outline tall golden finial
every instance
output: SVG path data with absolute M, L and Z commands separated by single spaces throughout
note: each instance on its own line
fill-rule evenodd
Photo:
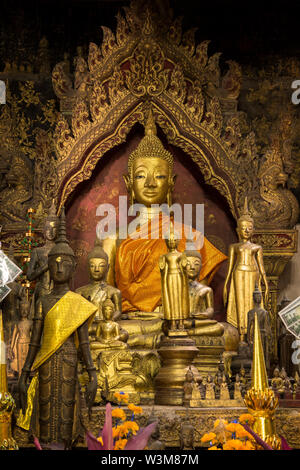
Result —
M 0 309 L 0 450 L 18 450 L 18 446 L 12 436 L 11 426 L 12 414 L 15 407 L 15 403 L 13 398 L 9 392 L 8 394 L 7 379 L 6 356 L 3 325 L 2 312 Z
M 245 405 L 247 406 L 249 413 L 253 415 L 256 419 L 253 426 L 253 429 L 259 436 L 262 439 L 274 449 L 278 451 L 281 447 L 281 439 L 276 435 L 274 419 L 274 413 L 278 406 L 278 400 L 273 390 L 269 388 L 261 339 L 261 335 L 257 315 L 255 312 L 254 337 L 253 357 L 252 368 L 252 383 L 251 389 L 246 392 L 244 399 Z
M 254 322 L 254 346 L 253 350 L 252 373 L 252 387 L 256 390 L 264 391 L 264 390 L 268 389 L 268 382 L 264 356 L 262 344 L 260 331 L 258 322 L 257 313 L 255 313 Z

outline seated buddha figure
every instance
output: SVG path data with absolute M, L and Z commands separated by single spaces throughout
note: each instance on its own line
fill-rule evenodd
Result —
M 208 286 L 203 284 L 198 281 L 201 270 L 202 263 L 201 254 L 195 250 L 186 250 L 185 253 L 187 260 L 186 270 L 189 281 L 189 293 L 190 315 L 190 319 L 185 320 L 185 324 L 189 329 L 188 331 L 190 335 L 197 335 L 222 336 L 224 331 L 223 325 L 212 319 L 214 312 L 213 290 Z
M 112 399 L 114 391 L 120 391 L 135 392 L 135 387 L 136 377 L 132 372 L 132 354 L 129 350 L 127 344 L 128 335 L 127 331 L 123 330 L 118 323 L 113 320 L 115 308 L 113 303 L 110 299 L 106 299 L 102 306 L 103 320 L 98 323 L 95 334 L 96 338 L 91 343 L 91 349 L 92 355 L 97 367 L 98 390 L 97 391 L 96 402 L 100 401 L 101 391 L 107 389 L 107 399 Z
M 115 308 L 113 303 L 110 299 L 106 299 L 103 303 L 102 308 L 103 320 L 98 323 L 97 328 L 95 334 L 96 339 L 91 342 L 91 350 L 97 350 L 97 351 L 126 349 L 127 347 L 126 342 L 128 338 L 128 333 L 120 327 L 118 323 L 113 320 L 114 312 Z
M 128 166 L 128 173 L 124 178 L 131 201 L 142 205 L 139 218 L 140 226 L 123 240 L 119 240 L 118 236 L 107 238 L 103 241 L 103 248 L 109 256 L 110 268 L 108 274 L 108 283 L 117 286 L 122 294 L 122 312 L 128 319 L 124 327 L 130 334 L 134 333 L 141 338 L 148 334 L 153 337 L 159 338 L 158 334 L 161 329 L 163 315 L 160 308 L 162 304 L 161 287 L 161 278 L 159 266 L 160 256 L 168 252 L 164 236 L 170 228 L 170 217 L 165 221 L 158 209 L 160 205 L 164 204 L 170 207 L 172 205 L 171 198 L 176 177 L 173 173 L 173 155 L 165 149 L 156 134 L 156 128 L 151 111 L 145 127 L 145 135 L 137 147 L 129 157 Z M 193 233 L 196 238 L 203 240 L 201 251 L 203 264 L 199 277 L 200 281 L 205 279 L 208 284 L 220 265 L 227 258 L 204 237 L 193 229 Z M 186 237 L 183 224 L 174 220 L 174 230 L 181 235 L 178 251 L 184 252 L 186 245 Z M 150 346 L 155 347 L 155 343 Z
M 116 288 L 107 284 L 106 277 L 109 266 L 108 261 L 108 257 L 101 245 L 101 240 L 96 239 L 94 247 L 88 255 L 88 265 L 90 277 L 90 283 L 77 289 L 76 293 L 80 294 L 85 298 L 94 304 L 97 308 L 92 324 L 89 328 L 89 334 L 92 341 L 95 337 L 96 329 L 99 323 L 103 318 L 102 309 L 103 303 L 106 299 L 110 299 L 114 306 L 113 320 L 115 321 L 119 319 L 121 315 L 121 292 Z

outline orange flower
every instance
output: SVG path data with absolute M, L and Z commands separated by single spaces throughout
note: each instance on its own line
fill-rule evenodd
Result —
M 143 411 L 142 407 L 137 406 L 132 403 L 131 402 L 128 406 L 129 410 L 131 410 L 135 415 L 138 414 L 142 414 L 143 412 Z
M 121 437 L 120 436 L 120 431 L 122 427 L 122 425 L 117 425 L 119 426 L 115 427 L 112 429 L 113 439 Z
M 255 419 L 251 414 L 247 413 L 244 414 L 243 414 L 239 417 L 239 421 L 241 424 L 245 424 L 245 423 L 251 426 L 252 425 L 254 424 L 255 420 Z
M 201 442 L 205 443 L 206 442 L 214 441 L 216 437 L 216 434 L 213 432 L 209 432 L 211 433 L 207 433 L 202 436 L 201 441 Z
M 221 449 L 215 446 L 212 446 L 207 449 L 209 450 L 221 450 Z
M 120 437 L 125 436 L 127 436 L 129 432 L 133 432 L 132 433 L 134 436 L 139 429 L 139 427 L 137 423 L 133 421 L 125 421 L 124 423 L 120 425 L 120 429 L 119 433 Z
M 255 440 L 251 434 L 242 427 L 244 426 L 239 425 L 236 430 L 236 436 L 239 438 L 244 439 L 242 438 L 247 438 L 251 440 Z
M 118 439 L 120 440 L 116 441 L 114 448 L 114 450 L 123 450 L 126 445 L 128 441 L 127 439 Z
M 244 450 L 255 450 L 255 445 L 254 447 L 253 443 L 248 440 L 248 441 L 245 442 L 245 445 L 246 449 Z
M 100 435 L 97 439 L 101 444 L 103 447 L 103 441 L 101 436 Z
M 122 419 L 120 420 L 124 421 L 126 420 L 126 415 L 123 409 L 119 408 L 117 408 L 112 410 L 112 417 L 114 417 L 118 419 Z
M 129 395 L 126 393 L 116 392 L 115 391 L 114 396 L 119 402 L 124 401 L 122 402 L 127 403 L 129 399 Z
M 236 432 L 237 428 L 237 425 L 239 424 L 235 423 L 228 423 L 230 424 L 226 425 L 226 430 L 232 433 Z
M 238 439 L 230 439 L 232 440 L 228 440 L 223 446 L 223 450 L 243 450 L 244 446 L 242 442 Z

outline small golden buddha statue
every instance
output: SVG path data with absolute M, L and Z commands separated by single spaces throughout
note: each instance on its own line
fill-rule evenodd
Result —
M 95 350 L 99 351 L 106 350 L 113 350 L 126 349 L 127 347 L 126 342 L 128 338 L 128 334 L 125 330 L 121 329 L 120 325 L 113 320 L 115 307 L 113 303 L 110 299 L 106 299 L 102 304 L 103 320 L 98 323 L 97 328 L 95 334 L 96 339 L 91 342 L 91 350 Z
M 121 292 L 116 288 L 107 284 L 106 277 L 109 266 L 108 261 L 108 257 L 101 245 L 100 240 L 96 239 L 94 247 L 88 255 L 88 262 L 90 277 L 90 283 L 77 289 L 76 293 L 80 294 L 85 298 L 93 303 L 98 308 L 92 324 L 89 329 L 90 338 L 94 339 L 97 325 L 103 319 L 102 310 L 103 303 L 106 299 L 110 299 L 114 305 L 114 309 L 113 320 L 116 321 L 121 317 Z
M 30 308 L 30 303 L 25 296 L 20 303 L 20 314 L 21 318 L 17 325 L 15 325 L 12 336 L 10 349 L 12 354 L 12 360 L 10 364 L 11 369 L 17 372 L 19 376 L 20 376 L 28 351 L 29 347 L 31 331 L 32 327 L 32 320 L 29 320 Z
M 237 231 L 239 238 L 239 242 L 229 246 L 229 265 L 223 291 L 224 306 L 227 304 L 227 322 L 231 324 L 238 329 L 240 336 L 240 341 L 244 343 L 247 332 L 247 315 L 249 311 L 253 309 L 253 293 L 256 283 L 260 286 L 261 277 L 265 285 L 265 304 L 267 305 L 269 290 L 263 262 L 263 251 L 261 246 L 251 242 L 254 226 L 253 220 L 249 214 L 247 204 L 247 198 L 245 198 L 244 210 L 237 224 Z M 230 285 L 229 297 L 227 297 L 228 282 L 231 280 Z
M 241 385 L 239 374 L 236 374 L 236 377 L 234 387 L 234 399 L 238 400 L 242 398 L 242 383 Z
M 208 375 L 206 381 L 206 386 L 205 399 L 208 400 L 215 400 L 215 385 L 214 383 L 211 375 Z
M 190 367 L 189 367 L 186 374 L 185 379 L 183 386 L 184 398 L 183 400 L 184 406 L 189 406 L 189 403 L 192 397 L 193 383 L 194 379 L 194 375 Z
M 273 373 L 273 377 L 271 380 L 271 386 L 275 393 L 281 395 L 283 395 L 285 390 L 284 383 L 284 381 L 280 375 L 280 372 L 278 368 L 275 368 Z
M 188 332 L 191 336 L 195 335 L 222 336 L 224 329 L 223 325 L 212 319 L 214 312 L 214 308 L 213 291 L 209 286 L 202 284 L 198 281 L 202 265 L 202 258 L 200 253 L 195 250 L 186 250 L 185 253 L 187 260 L 186 270 L 189 282 L 189 301 L 190 319 L 185 321 L 185 326 L 189 328 Z
M 201 393 L 198 384 L 194 379 L 192 383 L 192 393 L 191 400 L 201 400 Z
M 226 380 L 226 378 L 225 374 L 223 374 L 222 383 L 221 382 L 220 393 L 220 400 L 230 400 L 230 397 L 228 387 Z
M 167 254 L 161 256 L 159 260 L 159 266 L 161 273 L 162 299 L 164 319 L 168 321 L 170 330 L 174 332 L 178 329 L 180 330 L 184 330 L 184 320 L 189 317 L 188 279 L 187 280 L 186 267 L 187 261 L 185 255 L 177 251 L 176 247 L 178 246 L 179 240 L 175 238 L 174 232 L 171 229 L 170 237 L 165 241 L 169 250 Z
M 129 319 L 153 320 L 162 319 L 162 314 L 159 310 L 162 304 L 161 285 L 161 278 L 159 266 L 160 256 L 167 253 L 166 241 L 163 236 L 169 229 L 170 218 L 166 222 L 156 208 L 162 204 L 172 205 L 172 195 L 176 177 L 173 173 L 173 155 L 165 149 L 156 134 L 156 128 L 152 113 L 150 112 L 145 128 L 145 135 L 134 152 L 130 155 L 128 163 L 128 174 L 124 177 L 127 189 L 131 199 L 131 203 L 135 202 L 143 205 L 145 209 L 140 215 L 141 227 L 124 240 L 120 240 L 119 236 L 105 239 L 103 243 L 103 247 L 109 257 L 110 268 L 108 274 L 108 282 L 118 287 L 122 294 L 122 312 L 128 314 Z M 203 263 L 199 279 L 207 278 L 208 283 L 226 256 L 217 249 L 204 237 L 204 243 L 201 249 Z M 187 243 L 182 223 L 174 222 L 174 230 L 183 233 L 177 250 L 183 252 Z M 143 335 L 148 333 L 153 334 L 154 328 L 153 323 L 145 324 L 143 326 Z M 152 226 L 157 227 L 157 233 L 150 237 Z M 137 325 L 137 333 L 141 336 L 139 327 Z M 161 329 L 161 320 L 156 327 Z M 198 232 L 192 231 L 197 239 Z

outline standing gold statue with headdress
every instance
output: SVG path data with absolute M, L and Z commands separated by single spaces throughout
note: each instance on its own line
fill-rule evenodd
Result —
M 228 271 L 224 286 L 223 297 L 225 306 L 227 302 L 227 294 L 228 282 L 231 281 L 227 308 L 227 321 L 238 329 L 240 336 L 240 340 L 244 343 L 247 332 L 247 317 L 248 311 L 254 307 L 253 298 L 253 293 L 256 282 L 259 286 L 262 277 L 265 285 L 265 303 L 267 303 L 269 290 L 263 262 L 263 251 L 261 246 L 251 242 L 254 226 L 253 220 L 250 216 L 248 210 L 246 197 L 243 214 L 238 220 L 237 227 L 237 231 L 239 238 L 239 242 L 229 246 L 229 264 Z
M 167 254 L 161 256 L 159 262 L 159 267 L 161 271 L 162 300 L 164 316 L 164 319 L 170 323 L 170 329 L 173 331 L 178 330 L 184 330 L 184 320 L 189 317 L 189 301 L 188 280 L 186 271 L 187 261 L 185 254 L 178 252 L 176 248 L 177 248 L 179 240 L 175 238 L 174 230 L 170 230 L 170 236 L 166 240 L 169 251 Z

